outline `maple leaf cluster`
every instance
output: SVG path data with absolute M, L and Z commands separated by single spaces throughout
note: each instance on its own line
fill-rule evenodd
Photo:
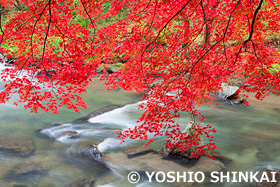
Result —
M 204 127 L 197 122 L 193 127 L 198 133 L 187 140 L 183 146 L 172 140 L 176 137 L 183 140 L 187 135 L 180 131 L 179 125 L 174 121 L 183 113 L 188 113 L 193 117 L 198 117 L 202 122 L 205 118 L 197 110 L 198 106 L 206 103 L 211 105 L 214 100 L 210 94 L 221 89 L 221 83 L 226 82 L 233 77 L 241 77 L 244 81 L 239 90 L 250 92 L 255 92 L 257 98 L 261 100 L 269 93 L 279 93 L 280 85 L 278 70 L 272 74 L 271 70 L 279 63 L 279 51 L 266 39 L 268 34 L 280 32 L 279 2 L 274 0 L 263 1 L 241 0 L 220 1 L 216 0 L 146 0 L 142 1 L 128 0 L 119 1 L 113 0 L 106 1 L 102 0 L 93 1 L 89 0 L 7 0 L 1 2 L 1 45 L 0 52 L 10 58 L 18 58 L 11 68 L 7 68 L 1 73 L 0 77 L 5 83 L 5 89 L 0 94 L 0 103 L 6 103 L 15 92 L 20 96 L 17 102 L 25 103 L 25 108 L 29 108 L 33 112 L 40 110 L 58 113 L 58 108 L 66 105 L 69 109 L 73 109 L 78 112 L 80 107 L 86 107 L 79 93 L 85 92 L 88 84 L 96 74 L 98 68 L 102 66 L 106 69 L 110 63 L 114 63 L 117 56 L 119 61 L 125 62 L 123 69 L 110 75 L 104 74 L 100 78 L 106 81 L 107 90 L 119 88 L 137 93 L 144 93 L 143 99 L 148 102 L 144 105 L 139 105 L 146 110 L 139 119 L 139 125 L 122 133 L 121 138 L 123 142 L 125 138 L 148 140 L 147 144 L 151 143 L 157 136 L 167 136 L 166 148 L 177 147 L 183 151 L 194 145 L 198 145 L 192 156 L 197 157 L 205 153 L 206 149 L 216 149 L 211 133 L 215 133 L 215 129 L 209 125 Z M 208 143 L 199 146 L 200 135 L 209 139 Z M 18 11 L 7 11 L 16 7 Z M 149 138 L 148 134 L 153 134 L 155 138 Z

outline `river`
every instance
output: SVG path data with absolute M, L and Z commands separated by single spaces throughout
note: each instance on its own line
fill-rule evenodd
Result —
M 105 106 L 116 104 L 123 104 L 128 102 L 137 103 L 141 97 L 132 93 L 120 90 L 116 90 L 111 92 L 103 92 L 104 85 L 96 79 L 89 85 L 87 93 L 82 94 L 84 101 L 88 104 L 88 109 L 81 109 L 80 114 L 62 107 L 59 115 L 39 111 L 37 114 L 31 114 L 28 110 L 24 110 L 22 105 L 16 106 L 12 105 L 13 101 L 0 105 L 0 137 L 22 140 L 32 140 L 35 151 L 30 155 L 25 157 L 6 154 L 0 151 L 0 186 L 32 186 L 36 187 L 55 186 L 60 187 L 73 185 L 77 181 L 84 179 L 91 179 L 95 181 L 95 186 L 115 186 L 120 187 L 139 186 L 162 186 L 162 184 L 154 183 L 148 183 L 144 180 L 137 184 L 130 184 L 127 180 L 127 175 L 128 171 L 111 163 L 106 166 L 100 164 L 96 161 L 84 158 L 82 154 L 86 144 L 97 144 L 99 150 L 105 154 L 111 154 L 135 143 L 136 142 L 128 140 L 126 144 L 121 145 L 114 134 L 114 129 L 125 129 L 135 126 L 135 122 L 140 116 L 142 111 L 137 110 L 137 104 L 131 104 L 96 117 L 92 118 L 86 123 L 75 124 L 71 122 L 88 114 L 93 111 Z M 228 171 L 261 171 L 266 168 L 273 169 L 280 169 L 280 151 L 279 147 L 280 133 L 280 119 L 279 110 L 272 110 L 266 106 L 258 108 L 234 106 L 221 103 L 220 105 L 214 108 L 207 106 L 200 107 L 200 110 L 206 117 L 205 123 L 213 125 L 217 131 L 214 139 L 220 152 L 234 161 L 226 166 Z M 10 174 L 17 168 L 21 168 L 17 170 L 28 170 L 26 166 L 22 167 L 22 163 L 34 163 L 31 167 L 40 167 L 34 171 L 21 174 Z M 80 137 L 75 139 L 63 138 L 57 138 L 57 134 L 71 130 L 79 133 Z M 160 150 L 165 138 L 161 138 L 151 145 L 151 149 Z M 191 119 L 186 115 L 177 121 L 183 126 L 187 124 Z M 241 186 L 241 184 L 233 184 L 227 183 L 220 186 Z M 52 127 L 54 123 L 64 123 L 64 126 Z M 172 184 L 167 184 L 163 186 L 175 186 Z M 138 140 L 137 144 L 143 143 Z M 43 133 L 39 131 L 44 128 Z M 2 89 L 3 83 L 0 84 Z

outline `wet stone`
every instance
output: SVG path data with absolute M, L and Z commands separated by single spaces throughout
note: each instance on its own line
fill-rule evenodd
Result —
M 24 161 L 16 164 L 9 169 L 4 178 L 7 181 L 19 181 L 24 182 L 28 180 L 35 180 L 40 178 L 46 175 L 50 169 L 52 167 L 56 165 L 56 157 L 51 155 L 47 156 L 42 155 L 39 155 L 31 157 Z
M 68 131 L 64 132 L 61 134 L 57 136 L 56 137 L 56 138 L 60 138 L 61 137 L 66 136 L 70 139 L 75 139 L 80 137 L 79 133 L 75 131 Z
M 91 179 L 84 179 L 77 181 L 72 184 L 71 187 L 94 187 L 95 185 L 95 181 Z
M 28 156 L 32 155 L 35 150 L 34 144 L 32 140 L 31 139 L 23 140 L 15 139 L 8 137 L 0 137 L 0 152 L 2 152 L 2 153 L 14 156 Z

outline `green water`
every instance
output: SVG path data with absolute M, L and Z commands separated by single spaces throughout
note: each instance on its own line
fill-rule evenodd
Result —
M 86 134 L 87 128 L 91 128 L 90 124 L 79 126 L 79 130 L 84 133 L 82 141 L 76 140 L 65 142 L 56 141 L 49 137 L 43 136 L 37 131 L 43 128 L 50 127 L 56 123 L 69 123 L 76 119 L 80 118 L 97 109 L 112 104 L 121 104 L 129 102 L 136 102 L 140 100 L 140 96 L 120 90 L 109 92 L 102 92 L 103 87 L 102 83 L 96 80 L 90 86 L 87 93 L 83 94 L 83 98 L 88 105 L 87 109 L 83 110 L 78 114 L 72 111 L 65 109 L 60 110 L 60 115 L 56 115 L 49 113 L 40 112 L 37 114 L 31 114 L 21 106 L 15 107 L 9 103 L 0 105 L 0 136 L 21 139 L 33 139 L 35 146 L 35 151 L 33 155 L 28 157 L 24 157 L 8 156 L 4 154 L 0 154 L 0 186 L 57 186 L 59 187 L 68 186 L 81 179 L 93 179 L 97 181 L 97 185 L 114 186 L 136 186 L 129 183 L 126 178 L 126 172 L 112 166 L 113 170 L 109 170 L 98 165 L 98 163 L 83 159 L 75 154 L 81 145 L 85 142 L 96 143 L 95 139 L 102 143 L 100 147 L 109 152 L 122 148 L 115 139 L 108 137 L 108 130 L 102 129 L 95 134 L 95 128 L 88 130 L 89 134 Z M 210 123 L 216 128 L 217 132 L 215 136 L 215 141 L 220 152 L 234 161 L 226 167 L 230 171 L 260 171 L 266 168 L 275 169 L 280 169 L 280 151 L 279 147 L 280 133 L 280 118 L 279 111 L 267 110 L 264 108 L 260 110 L 235 106 L 225 105 L 220 105 L 219 107 L 213 108 L 206 106 L 201 107 L 201 111 L 206 117 L 205 123 Z M 137 105 L 132 105 L 125 108 L 112 112 L 94 119 L 96 123 L 106 126 L 108 128 L 123 129 L 134 126 L 137 119 L 141 114 L 141 111 L 137 110 Z M 7 179 L 7 173 L 17 164 L 24 162 L 30 162 L 35 160 L 44 162 L 48 169 L 48 172 L 41 176 L 28 175 L 20 179 Z M 187 124 L 190 120 L 188 116 L 181 118 L 178 122 L 182 124 Z M 160 149 L 164 140 L 162 139 L 156 142 L 153 147 Z M 148 184 L 151 186 L 163 186 L 158 184 Z M 141 186 L 149 186 L 146 182 Z

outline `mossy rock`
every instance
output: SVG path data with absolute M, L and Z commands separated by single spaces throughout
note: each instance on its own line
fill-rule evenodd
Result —
M 114 64 L 110 64 L 108 68 L 107 69 L 108 74 L 109 73 L 113 73 L 121 70 L 124 68 L 124 64 L 122 63 L 116 63 Z

